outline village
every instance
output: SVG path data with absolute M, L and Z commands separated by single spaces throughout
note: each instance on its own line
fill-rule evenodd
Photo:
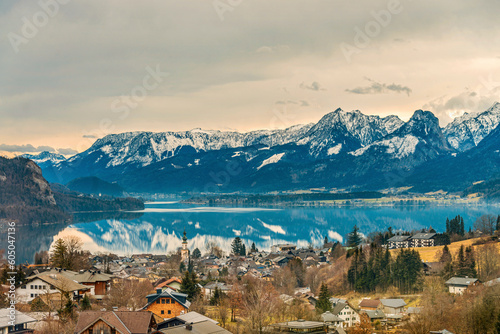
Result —
M 214 243 L 207 244 L 203 254 L 199 249 L 189 250 L 186 232 L 182 235 L 182 246 L 176 253 L 167 255 L 137 254 L 130 256 L 119 256 L 111 254 L 91 254 L 81 249 L 81 241 L 74 237 L 58 240 L 50 253 L 36 254 L 36 264 L 17 267 L 14 293 L 16 304 L 12 308 L 5 294 L 0 312 L 0 333 L 73 333 L 77 334 L 176 333 L 458 333 L 451 328 L 435 327 L 446 323 L 453 314 L 446 314 L 440 319 L 428 319 L 433 312 L 456 312 L 467 304 L 479 307 L 498 294 L 500 286 L 500 256 L 497 230 L 492 235 L 470 234 L 471 238 L 443 245 L 436 245 L 438 234 L 429 230 L 416 232 L 410 235 L 394 235 L 391 230 L 376 235 L 370 243 L 364 242 L 355 226 L 345 245 L 326 239 L 320 248 L 298 248 L 292 244 L 274 244 L 269 251 L 258 250 L 253 243 L 248 248 L 238 236 L 233 240 L 231 254 L 226 254 Z M 437 250 L 432 260 L 420 258 L 419 251 Z M 3 290 L 9 292 L 7 266 L 2 272 Z M 387 259 L 391 272 L 376 266 L 375 262 L 383 262 Z

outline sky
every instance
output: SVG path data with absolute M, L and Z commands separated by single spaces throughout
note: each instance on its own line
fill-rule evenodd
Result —
M 406 121 L 416 109 L 430 110 L 437 115 L 442 126 L 463 113 L 484 111 L 500 98 L 500 1 L 443 0 L 439 1 L 383 0 L 330 1 L 324 0 L 249 0 L 131 1 L 127 0 L 99 1 L 53 0 L 25 1 L 6 0 L 0 3 L 0 152 L 36 152 L 47 150 L 69 155 L 85 150 L 97 139 L 107 134 L 131 131 L 181 131 L 195 128 L 242 131 L 283 128 L 302 123 L 316 122 L 325 114 L 338 108 L 383 116 L 394 114 Z

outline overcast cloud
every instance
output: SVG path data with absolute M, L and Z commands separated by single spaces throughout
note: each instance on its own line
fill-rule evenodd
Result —
M 23 145 L 61 147 L 81 151 L 106 134 L 140 130 L 159 131 L 201 128 L 247 130 L 289 126 L 288 122 L 276 122 L 276 101 L 298 101 L 285 104 L 287 117 L 297 123 L 315 122 L 324 114 L 339 107 L 345 110 L 358 109 L 367 114 L 396 114 L 407 120 L 416 109 L 425 108 L 437 113 L 443 126 L 458 114 L 483 110 L 497 100 L 500 83 L 500 37 L 499 2 L 482 0 L 401 1 L 398 13 L 391 16 L 389 21 L 360 45 L 359 31 L 364 32 L 388 6 L 388 1 L 361 0 L 356 2 L 311 0 L 242 1 L 231 10 L 221 13 L 207 0 L 139 2 L 128 0 L 70 2 L 60 6 L 47 20 L 30 31 L 25 26 L 44 18 L 38 1 L 7 1 L 0 2 L 0 143 L 7 145 Z M 348 62 L 341 47 L 342 43 L 357 47 Z M 161 73 L 152 74 L 151 68 Z M 25 39 L 13 39 L 17 35 Z

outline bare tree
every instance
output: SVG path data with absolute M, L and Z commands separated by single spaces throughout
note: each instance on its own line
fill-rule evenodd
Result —
M 108 309 L 112 309 L 114 307 L 126 307 L 135 310 L 139 309 L 146 304 L 146 296 L 153 290 L 153 286 L 149 281 L 129 280 L 124 280 L 121 282 L 112 284 L 109 294 L 104 297 L 103 302 L 104 306 Z
M 212 255 L 214 255 L 220 258 L 224 256 L 224 252 L 222 250 L 215 241 L 210 241 L 206 243 L 205 247 L 207 254 Z
M 500 253 L 498 249 L 495 244 L 487 244 L 480 247 L 476 253 L 479 279 L 484 282 L 492 279 L 497 277 L 500 273 Z
M 483 215 L 476 220 L 474 224 L 474 229 L 478 231 L 480 231 L 484 234 L 488 235 L 492 235 L 494 233 L 496 226 L 497 216 L 496 216 L 489 214 L 485 214 L 487 215 Z
M 256 279 L 249 279 L 246 284 L 243 294 L 242 303 L 242 310 L 244 314 L 247 325 L 246 327 L 253 333 L 263 333 L 263 328 L 271 323 L 277 310 L 279 299 L 278 295 L 270 283 Z

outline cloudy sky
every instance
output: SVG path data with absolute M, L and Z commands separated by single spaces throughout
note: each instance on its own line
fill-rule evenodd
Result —
M 374 0 L 364 1 L 290 0 L 92 1 L 63 0 L 15 1 L 0 2 L 0 151 L 23 151 L 57 150 L 66 154 L 86 149 L 95 139 L 109 133 L 142 130 L 154 131 L 185 130 L 196 128 L 245 131 L 263 128 L 282 128 L 295 124 L 317 121 L 324 114 L 339 107 L 345 110 L 358 109 L 367 114 L 387 115 L 395 114 L 406 120 L 418 108 L 434 111 L 444 125 L 457 115 L 485 110 L 495 101 L 500 100 L 500 1 L 444 0 L 440 1 Z

